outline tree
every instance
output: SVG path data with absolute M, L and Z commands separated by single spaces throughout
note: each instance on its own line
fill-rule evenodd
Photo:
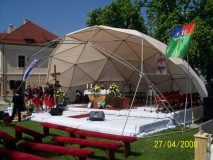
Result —
M 130 0 L 115 0 L 117 1 L 110 3 L 112 4 L 106 5 L 102 10 L 101 8 L 95 9 L 88 13 L 88 17 L 87 24 L 88 26 L 99 25 L 105 25 L 113 27 L 121 28 L 132 29 L 137 30 L 146 34 L 147 32 L 148 34 L 147 29 L 144 24 L 144 20 L 142 16 L 140 11 L 143 4 L 137 0 L 136 0 L 132 4 Z
M 147 0 L 143 0 L 143 4 L 148 4 L 147 5 L 147 14 L 148 22 L 149 34 L 161 41 L 169 38 L 174 28 L 193 22 L 196 22 L 195 30 L 194 31 L 191 44 L 188 52 L 189 54 L 189 63 L 195 70 L 199 74 L 206 75 L 206 65 L 213 62 L 213 27 L 212 29 L 213 23 L 213 0 L 169 0 L 171 1 L 165 0 L 152 0 L 147 3 Z
M 196 26 L 194 34 L 192 40 L 191 47 L 189 51 L 189 57 L 191 62 L 190 65 L 203 75 L 206 75 L 206 67 L 209 63 L 213 63 L 213 0 L 202 0 L 200 1 L 195 1 L 193 10 L 191 11 L 190 16 L 192 20 L 196 22 Z

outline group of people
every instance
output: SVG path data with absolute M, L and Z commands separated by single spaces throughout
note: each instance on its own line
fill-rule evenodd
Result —
M 27 106 L 25 105 L 31 100 L 34 105 L 35 106 L 34 111 L 40 112 L 41 111 L 49 111 L 55 106 L 54 93 L 54 88 L 52 84 L 47 83 L 46 86 L 47 87 L 36 86 L 35 84 L 32 88 L 29 84 L 25 90 L 24 95 L 24 99 L 20 91 L 21 90 L 16 90 L 12 100 L 13 105 L 14 103 L 12 115 L 10 119 L 10 121 L 13 121 L 14 118 L 16 113 L 18 113 L 18 121 L 21 121 L 21 111 L 23 106 Z M 45 108 L 42 107 L 45 106 Z
M 43 105 L 45 105 L 45 110 L 47 111 L 51 109 L 51 108 L 55 106 L 54 93 L 54 88 L 52 84 L 47 83 L 45 89 L 44 87 L 44 90 L 42 86 L 38 86 L 34 85 L 32 88 L 29 84 L 27 87 L 25 91 L 25 103 L 26 103 L 30 100 L 32 100 L 33 104 L 34 104 L 35 108 L 38 112 L 44 110 Z
M 33 111 L 38 112 L 40 112 L 45 111 L 50 112 L 52 107 L 53 108 L 56 104 L 54 94 L 55 94 L 54 87 L 52 84 L 47 83 L 46 86 L 47 87 L 37 86 L 36 85 L 32 86 L 28 85 L 25 90 L 24 93 L 24 94 L 19 90 L 15 91 L 15 93 L 13 97 L 12 102 L 14 104 L 13 108 L 13 112 L 11 117 L 11 121 L 13 120 L 16 114 L 17 112 L 18 114 L 18 121 L 21 121 L 21 111 L 23 106 L 25 106 L 27 109 L 27 105 L 30 103 L 28 102 L 33 103 L 34 109 Z M 78 103 L 89 102 L 89 100 L 88 96 L 84 96 L 82 92 L 78 90 L 76 90 L 76 97 L 74 103 Z

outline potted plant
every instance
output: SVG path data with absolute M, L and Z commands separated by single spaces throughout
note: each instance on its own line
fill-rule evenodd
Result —
M 63 89 L 61 89 L 57 91 L 56 94 L 56 103 L 57 105 L 61 105 L 61 104 L 65 105 L 65 100 L 66 94 L 61 90 Z
M 35 107 L 35 106 L 32 99 L 31 99 L 27 101 L 25 106 L 28 112 L 31 113 L 32 113 Z
M 101 89 L 101 87 L 97 85 L 93 86 L 95 87 L 89 89 L 90 92 L 94 94 L 98 93 Z
M 110 85 L 109 88 L 109 94 L 106 95 L 106 99 L 105 100 L 107 105 L 110 105 L 112 107 L 116 107 L 114 108 L 120 107 L 122 100 L 121 94 L 119 89 L 118 85 L 117 85 L 114 83 Z

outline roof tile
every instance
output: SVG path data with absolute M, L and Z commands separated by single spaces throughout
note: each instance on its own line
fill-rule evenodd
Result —
M 8 34 L 2 33 L 0 33 L 0 42 L 12 44 L 26 44 L 26 40 L 32 40 L 36 43 L 31 44 L 34 45 L 41 45 L 45 43 L 53 40 L 57 38 L 58 38 L 58 36 L 52 33 L 41 27 L 30 21 L 28 21 L 28 22 L 24 24 L 18 28 L 16 29 L 12 32 Z

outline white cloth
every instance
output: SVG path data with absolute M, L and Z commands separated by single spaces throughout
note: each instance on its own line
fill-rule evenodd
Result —
M 9 116 L 12 116 L 13 108 L 14 107 L 8 107 L 8 112 Z
M 96 94 L 104 95 L 109 94 L 109 90 L 104 90 L 106 89 L 102 90 L 101 90 L 97 93 Z M 84 93 L 84 95 L 89 94 L 94 94 L 88 90 L 85 90 Z

